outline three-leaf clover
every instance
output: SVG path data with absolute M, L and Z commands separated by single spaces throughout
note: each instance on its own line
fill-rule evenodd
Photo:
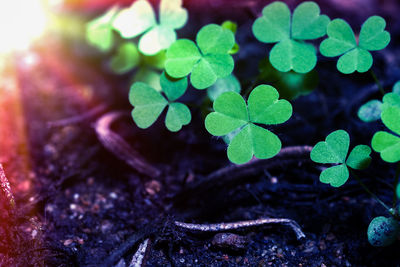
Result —
M 166 97 L 165 97 L 155 89 L 146 84 L 141 82 L 137 82 L 132 85 L 129 95 L 130 102 L 134 107 L 132 114 L 133 119 L 139 128 L 148 128 L 155 122 L 165 108 L 167 105 L 168 109 L 165 120 L 165 124 L 168 129 L 173 132 L 179 131 L 183 125 L 187 125 L 191 120 L 191 114 L 189 108 L 184 104 L 175 101 L 185 93 L 188 83 L 186 78 L 178 80 L 174 80 L 168 77 L 163 73 L 160 79 L 161 88 Z
M 223 136 L 235 131 L 238 131 L 229 144 L 227 151 L 228 158 L 232 162 L 238 164 L 246 163 L 254 156 L 260 159 L 270 158 L 276 155 L 281 149 L 281 141 L 275 134 L 256 124 L 267 125 L 279 124 L 288 120 L 292 114 L 292 106 L 287 100 L 279 100 L 279 94 L 274 87 L 267 85 L 259 85 L 250 93 L 247 104 L 241 95 L 235 92 L 225 92 L 218 97 L 213 104 L 214 112 L 207 115 L 205 122 L 206 129 L 214 136 Z
M 311 152 L 311 158 L 314 162 L 328 164 L 338 164 L 324 170 L 320 175 L 320 182 L 329 184 L 334 187 L 339 187 L 347 181 L 349 177 L 349 172 L 348 167 L 359 170 L 367 168 L 369 165 L 371 160 L 370 156 L 371 150 L 369 146 L 363 145 L 356 145 L 350 153 L 348 157 L 347 156 L 349 150 L 350 138 L 347 132 L 343 130 L 337 130 L 328 135 L 325 141 L 322 141 L 316 144 Z
M 150 3 L 146 0 L 139 0 L 134 2 L 131 6 L 120 11 L 116 16 L 113 22 L 113 27 L 125 38 L 132 38 L 143 34 L 139 41 L 139 50 L 146 55 L 152 55 L 156 54 L 160 51 L 168 48 L 176 39 L 176 34 L 175 30 L 182 28 L 186 23 L 188 18 L 188 14 L 186 9 L 182 8 L 182 0 L 161 0 L 159 11 L 159 24 L 156 20 L 155 13 Z
M 229 53 L 235 43 L 234 34 L 229 30 L 215 24 L 209 24 L 200 29 L 197 35 L 196 40 L 197 46 L 193 41 L 186 39 L 180 39 L 171 45 L 167 52 L 167 59 L 165 65 L 166 72 L 172 77 L 177 78 L 181 78 L 190 74 L 190 83 L 197 89 L 204 89 L 211 86 L 219 78 L 225 77 L 232 73 L 234 66 L 234 62 L 232 57 Z
M 372 139 L 372 148 L 376 151 L 380 153 L 382 159 L 387 162 L 392 163 L 400 161 L 400 106 L 394 105 L 386 107 L 382 112 L 381 118 L 384 125 L 395 134 L 390 133 L 383 131 L 379 131 L 375 133 Z M 397 94 L 392 93 L 396 96 Z
M 320 10 L 318 5 L 313 2 L 305 2 L 299 5 L 294 11 L 292 16 L 288 7 L 285 3 L 278 1 L 263 7 L 262 16 L 255 21 L 252 28 L 253 33 L 258 40 L 265 43 L 276 43 L 270 52 L 270 63 L 278 70 L 284 72 L 292 70 L 301 73 L 305 73 L 310 71 L 315 67 L 317 60 L 315 48 L 310 44 L 303 42 L 306 40 L 311 40 L 319 38 L 326 34 L 326 27 L 330 20 L 326 15 L 320 15 Z
M 383 110 L 390 106 L 396 106 L 400 107 L 400 81 L 398 81 L 393 87 L 392 93 L 388 93 L 384 95 L 383 99 L 383 103 L 379 100 L 373 99 L 362 105 L 358 111 L 358 116 L 362 121 L 367 122 L 371 122 L 379 120 L 381 117 L 382 110 Z
M 112 22 L 114 18 L 118 11 L 118 7 L 112 7 L 104 14 L 94 19 L 87 24 L 86 29 L 86 38 L 88 43 L 98 48 L 100 51 L 105 52 L 109 51 L 112 48 L 114 40 Z
M 375 51 L 380 50 L 386 47 L 390 41 L 390 34 L 385 30 L 386 22 L 382 17 L 376 16 L 371 16 L 362 24 L 358 42 L 357 42 L 353 31 L 347 22 L 341 19 L 335 19 L 328 24 L 327 31 L 328 38 L 323 41 L 320 46 L 320 51 L 323 56 L 332 57 L 340 56 L 337 65 L 339 71 L 345 74 L 349 74 L 355 71 L 361 72 L 366 72 L 371 68 L 373 61 L 372 54 L 368 51 Z

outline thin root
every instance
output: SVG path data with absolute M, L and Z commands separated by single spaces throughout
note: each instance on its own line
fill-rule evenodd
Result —
M 150 177 L 156 177 L 160 175 L 160 171 L 154 167 L 149 163 L 136 151 L 126 142 L 117 134 L 110 129 L 111 124 L 125 114 L 122 112 L 109 112 L 104 115 L 97 120 L 94 127 L 97 134 L 98 138 L 105 148 L 112 153 L 118 158 L 123 161 L 131 167 L 141 173 L 146 175 Z

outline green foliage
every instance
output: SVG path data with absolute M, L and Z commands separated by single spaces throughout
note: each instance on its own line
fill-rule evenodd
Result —
M 156 21 L 155 13 L 150 3 L 146 0 L 139 0 L 134 2 L 131 6 L 120 11 L 116 16 L 112 24 L 115 29 L 120 33 L 123 38 L 133 38 L 143 34 L 140 38 L 139 43 L 139 50 L 146 55 L 152 55 L 156 54 L 162 50 L 167 49 L 176 39 L 176 34 L 175 30 L 182 28 L 186 23 L 188 18 L 188 14 L 186 9 L 182 8 L 182 0 L 161 0 L 159 11 L 159 22 Z
M 349 74 L 355 71 L 362 72 L 366 72 L 371 68 L 373 61 L 372 54 L 368 51 L 373 51 L 380 50 L 386 47 L 390 41 L 390 34 L 385 30 L 386 23 L 384 19 L 378 16 L 370 16 L 364 23 L 361 28 L 358 44 L 353 31 L 347 22 L 341 19 L 335 19 L 328 24 L 327 30 L 328 38 L 323 41 L 320 46 L 320 51 L 323 56 L 332 57 L 340 56 L 337 65 L 339 71 L 345 74 Z
M 119 9 L 116 7 L 112 7 L 104 14 L 94 19 L 87 24 L 86 29 L 86 38 L 87 42 L 100 50 L 100 51 L 104 52 L 108 52 L 112 48 L 114 41 L 113 30 L 112 25 L 112 21 L 117 13 Z
M 240 164 L 248 162 L 254 156 L 260 159 L 270 158 L 276 155 L 281 149 L 281 143 L 278 137 L 270 131 L 256 124 L 267 125 L 279 124 L 288 120 L 292 114 L 292 106 L 287 100 L 278 100 L 279 94 L 276 89 L 268 85 L 259 85 L 250 93 L 247 104 L 241 95 L 235 92 L 225 92 L 218 97 L 213 104 L 214 112 L 207 115 L 205 122 L 206 129 L 213 135 L 218 136 L 224 136 L 234 131 L 238 131 L 229 144 L 227 152 L 229 158 L 233 163 Z
M 387 162 L 392 163 L 400 161 L 400 137 L 397 135 L 400 135 L 400 106 L 388 106 L 383 109 L 381 116 L 382 121 L 386 127 L 390 130 L 396 134 L 394 134 L 384 131 L 379 131 L 375 133 L 372 139 L 372 147 L 375 151 L 380 153 L 382 159 Z
M 260 80 L 267 81 L 272 85 L 277 88 L 281 97 L 288 100 L 293 100 L 303 95 L 306 95 L 312 92 L 317 86 L 319 81 L 318 74 L 315 70 L 309 72 L 304 74 L 292 71 L 286 72 L 281 72 L 277 70 L 272 66 L 268 60 L 262 60 L 259 66 L 260 73 L 259 78 Z
M 367 231 L 368 239 L 369 243 L 373 246 L 378 247 L 382 247 L 387 246 L 391 244 L 396 240 L 400 230 L 399 222 L 393 218 L 388 218 L 380 216 L 373 219 L 370 223 Z
M 400 81 L 398 81 L 393 87 L 392 93 L 385 94 L 383 98 L 383 104 L 381 101 L 377 100 L 371 100 L 361 106 L 358 112 L 358 116 L 362 121 L 367 122 L 371 122 L 379 120 L 381 117 L 381 113 L 386 107 L 393 106 L 399 106 L 400 108 Z
M 226 21 L 221 24 L 222 28 L 228 29 L 228 30 L 232 31 L 233 34 L 236 34 L 237 28 L 237 24 L 234 22 L 227 20 L 229 21 Z M 238 44 L 239 43 L 235 43 L 231 50 L 230 49 L 229 54 L 235 54 L 239 52 L 240 48 Z
M 160 79 L 161 88 L 166 97 L 165 97 L 155 89 L 146 84 L 141 82 L 137 82 L 132 85 L 129 95 L 130 102 L 134 107 L 132 114 L 133 119 L 139 128 L 148 128 L 155 122 L 165 108 L 168 105 L 168 109 L 165 120 L 165 124 L 168 129 L 173 132 L 179 131 L 183 125 L 189 124 L 191 120 L 191 113 L 187 106 L 181 103 L 174 102 L 185 93 L 188 83 L 186 78 L 176 80 L 168 77 L 163 73 Z
M 371 150 L 367 145 L 358 145 L 351 151 L 348 157 L 347 156 L 350 144 L 350 138 L 347 132 L 343 130 L 337 130 L 328 135 L 325 141 L 320 142 L 315 145 L 311 153 L 311 158 L 314 162 L 328 164 L 338 164 L 338 165 L 325 169 L 320 176 L 320 182 L 327 183 L 334 187 L 339 187 L 347 181 L 349 177 L 349 172 L 348 167 L 355 169 L 364 169 L 368 167 L 371 160 L 370 156 Z
M 116 55 L 112 57 L 110 64 L 110 67 L 112 71 L 118 74 L 123 74 L 131 70 L 139 64 L 140 60 L 140 55 L 136 45 L 132 43 L 123 43 L 118 49 Z
M 374 99 L 369 101 L 361 106 L 357 114 L 360 119 L 365 122 L 371 122 L 379 120 L 381 115 L 382 107 L 382 102 Z
M 225 77 L 232 73 L 234 66 L 233 58 L 228 54 L 234 45 L 235 41 L 233 33 L 229 30 L 225 29 L 218 25 L 214 24 L 209 24 L 200 29 L 197 35 L 196 40 L 197 46 L 193 41 L 186 39 L 180 39 L 171 45 L 167 52 L 167 59 L 165 65 L 166 72 L 172 77 L 177 78 L 181 78 L 190 74 L 190 80 L 192 85 L 197 89 L 205 89 L 215 83 L 217 79 Z
M 252 29 L 255 36 L 259 41 L 266 43 L 277 43 L 270 52 L 270 60 L 272 65 L 278 70 L 284 72 L 293 70 L 300 73 L 306 73 L 310 71 L 315 67 L 317 60 L 315 47 L 303 41 L 308 40 L 318 39 L 326 34 L 326 27 L 330 20 L 326 15 L 320 15 L 320 10 L 318 5 L 313 2 L 305 2 L 299 5 L 294 11 L 292 16 L 288 7 L 284 2 L 277 1 L 264 7 L 262 13 L 263 15 L 254 22 Z
M 240 83 L 236 77 L 232 74 L 228 76 L 223 78 L 219 78 L 212 86 L 207 89 L 207 94 L 209 98 L 213 101 L 215 101 L 222 93 L 231 91 L 235 92 L 240 93 L 241 89 L 241 87 Z

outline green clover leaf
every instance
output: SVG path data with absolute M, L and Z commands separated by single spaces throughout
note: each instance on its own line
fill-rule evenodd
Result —
M 358 116 L 362 121 L 367 122 L 371 122 L 379 120 L 381 118 L 381 114 L 382 110 L 383 110 L 390 106 L 396 106 L 400 107 L 400 82 L 398 82 L 393 86 L 392 93 L 388 93 L 384 95 L 383 100 L 383 104 L 381 101 L 377 100 L 371 100 L 361 106 L 358 112 Z
M 278 1 L 263 7 L 262 16 L 255 21 L 252 28 L 253 33 L 260 42 L 267 43 L 276 43 L 270 52 L 270 62 L 276 69 L 282 72 L 293 70 L 300 73 L 306 73 L 310 71 L 315 67 L 317 60 L 315 48 L 310 44 L 303 42 L 306 40 L 311 40 L 319 38 L 326 34 L 326 27 L 330 20 L 326 15 L 320 15 L 320 10 L 318 5 L 313 2 L 305 2 L 299 5 L 294 11 L 292 17 L 288 7 L 285 3 Z
M 397 135 L 400 135 L 400 107 L 396 106 L 389 106 L 383 110 L 381 116 L 382 121 L 386 127 L 390 130 L 396 134 L 389 133 L 384 131 L 379 131 L 375 133 L 372 139 L 372 147 L 375 151 L 380 153 L 382 159 L 387 162 L 394 163 L 400 161 L 400 137 Z
M 146 0 L 139 0 L 134 2 L 131 6 L 120 11 L 116 16 L 113 22 L 113 27 L 120 33 L 123 38 L 133 38 L 143 33 L 139 41 L 139 49 L 143 54 L 150 55 L 156 54 L 162 50 L 167 49 L 176 39 L 176 34 L 175 30 L 182 28 L 186 23 L 188 18 L 188 14 L 186 9 L 182 8 L 182 0 L 161 0 L 159 11 L 159 23 L 157 23 L 154 11 L 150 3 Z
M 86 38 L 89 44 L 94 46 L 103 52 L 108 52 L 112 48 L 114 41 L 113 30 L 112 25 L 112 21 L 117 13 L 119 8 L 115 7 L 110 8 L 106 13 L 94 19 L 87 24 L 86 29 Z
M 227 154 L 230 161 L 237 164 L 242 164 L 248 162 L 254 156 L 260 159 L 270 158 L 276 155 L 281 149 L 281 142 L 275 134 L 256 124 L 267 125 L 271 125 L 283 123 L 291 117 L 292 113 L 292 106 L 287 100 L 279 100 L 279 94 L 274 87 L 267 85 L 260 85 L 253 89 L 248 98 L 247 104 L 241 95 L 235 92 L 226 92 L 220 95 L 213 103 L 214 112 L 208 114 L 205 121 L 205 125 L 208 132 L 215 136 L 223 136 L 235 131 L 237 132 L 229 144 Z
M 224 21 L 221 25 L 222 28 L 230 30 L 233 34 L 236 34 L 237 28 L 237 24 L 234 22 L 227 20 L 228 21 Z M 238 43 L 235 43 L 231 50 L 230 49 L 229 54 L 235 54 L 239 52 L 240 48 L 240 47 Z
M 337 65 L 339 71 L 345 74 L 349 74 L 355 71 L 361 72 L 366 72 L 371 68 L 373 61 L 372 54 L 368 51 L 375 51 L 380 50 L 386 47 L 390 41 L 390 34 L 385 30 L 386 22 L 382 17 L 376 16 L 370 16 L 363 24 L 360 32 L 358 45 L 353 31 L 347 22 L 341 19 L 335 19 L 328 24 L 327 31 L 328 38 L 323 41 L 320 46 L 320 50 L 321 54 L 327 57 L 333 57 L 340 56 Z
M 227 76 L 232 73 L 234 66 L 234 62 L 232 57 L 229 53 L 235 43 L 235 39 L 233 33 L 229 30 L 215 24 L 209 24 L 200 29 L 197 35 L 196 40 L 197 46 L 193 41 L 186 39 L 180 39 L 171 45 L 167 52 L 167 59 L 165 65 L 166 72 L 172 77 L 177 78 L 181 78 L 190 74 L 190 80 L 192 85 L 197 89 L 204 89 L 214 84 L 218 78 L 222 78 Z
M 215 101 L 222 93 L 231 91 L 235 92 L 240 93 L 241 89 L 241 86 L 239 80 L 232 74 L 228 76 L 223 78 L 219 78 L 212 86 L 207 89 L 207 94 L 210 99 L 210 100 Z
M 112 57 L 111 61 L 110 62 L 110 67 L 112 71 L 118 74 L 123 74 L 131 70 L 139 64 L 140 60 L 140 55 L 136 45 L 132 43 L 123 43 L 118 49 L 116 55 Z
M 350 144 L 350 138 L 347 132 L 343 130 L 337 130 L 328 135 L 325 140 L 316 144 L 311 152 L 310 157 L 314 162 L 326 164 L 337 164 L 336 166 L 330 167 L 321 172 L 320 179 L 321 182 L 329 184 L 334 187 L 339 187 L 347 181 L 349 177 L 349 172 L 348 167 L 355 169 L 364 169 L 369 166 L 371 159 L 370 155 L 371 149 L 365 145 L 359 145 L 353 148 L 348 157 L 347 156 Z
M 191 120 L 191 113 L 187 106 L 181 103 L 173 102 L 185 93 L 188 83 L 186 78 L 177 80 L 167 77 L 164 72 L 161 76 L 160 81 L 161 87 L 166 97 L 166 98 L 159 92 L 157 90 L 142 82 L 137 82 L 132 85 L 129 95 L 130 102 L 134 107 L 132 114 L 133 119 L 139 128 L 148 128 L 155 122 L 165 108 L 167 106 L 169 106 L 165 120 L 165 124 L 168 129 L 173 132 L 179 131 L 183 125 L 187 125 Z
M 362 121 L 367 122 L 371 122 L 379 120 L 381 116 L 382 106 L 382 102 L 378 100 L 374 99 L 373 99 L 362 105 L 358 111 L 357 115 Z

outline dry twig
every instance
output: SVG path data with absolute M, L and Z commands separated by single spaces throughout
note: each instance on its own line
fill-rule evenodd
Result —
M 60 127 L 75 124 L 80 123 L 84 121 L 89 120 L 95 117 L 104 112 L 105 112 L 108 107 L 105 103 L 101 105 L 97 106 L 83 114 L 82 114 L 68 118 L 63 119 L 54 121 L 51 121 L 47 123 L 47 127 Z
M 243 221 L 228 223 L 206 224 L 199 224 L 187 223 L 175 221 L 175 225 L 179 227 L 187 229 L 192 231 L 215 232 L 230 230 L 234 230 L 242 228 L 261 226 L 268 224 L 281 224 L 289 226 L 295 233 L 298 240 L 299 240 L 305 237 L 305 235 L 296 221 L 290 219 L 282 218 L 262 218 L 255 220 Z
M 95 130 L 100 141 L 104 146 L 108 150 L 112 153 L 118 158 L 139 172 L 146 175 L 150 177 L 155 177 L 159 176 L 161 172 L 149 163 L 145 159 L 117 134 L 110 129 L 111 124 L 125 114 L 122 112 L 109 112 L 104 115 L 97 120 L 95 124 Z
M 9 204 L 9 206 L 11 209 L 12 211 L 15 207 L 15 202 L 13 194 L 11 190 L 10 184 L 5 174 L 2 164 L 0 164 L 0 187 L 4 194 Z
M 144 259 L 146 255 L 146 254 L 150 239 L 146 239 L 143 243 L 140 244 L 138 249 L 134 255 L 133 256 L 131 261 L 129 265 L 129 267 L 142 267 L 144 264 Z

